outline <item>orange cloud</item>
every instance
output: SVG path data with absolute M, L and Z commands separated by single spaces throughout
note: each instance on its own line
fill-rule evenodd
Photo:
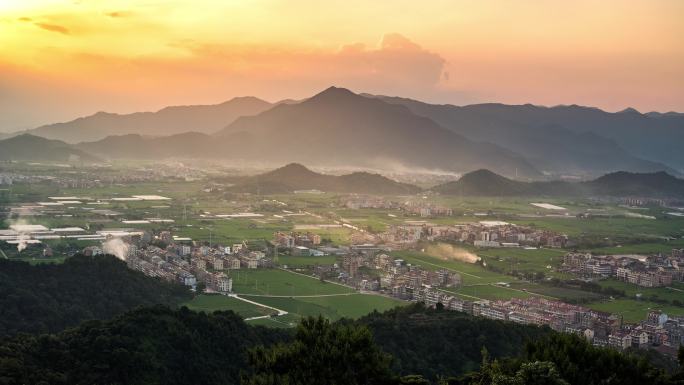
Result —
M 55 32 L 67 35 L 71 34 L 70 33 L 69 29 L 63 26 L 58 25 L 39 22 L 35 22 L 34 24 L 38 27 L 48 31 Z

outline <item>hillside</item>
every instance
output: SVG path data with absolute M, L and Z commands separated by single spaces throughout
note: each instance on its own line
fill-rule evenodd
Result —
M 605 383 L 638 384 L 676 384 L 676 377 L 669 377 L 643 359 L 606 348 L 596 348 L 579 336 L 555 334 L 550 329 L 480 318 L 456 312 L 426 309 L 418 304 L 384 313 L 374 313 L 358 321 L 343 320 L 333 324 L 323 319 L 307 318 L 295 331 L 249 326 L 234 312 L 196 313 L 184 308 L 174 310 L 161 306 L 135 310 L 110 321 L 89 321 L 76 328 L 50 336 L 22 335 L 0 341 L 0 380 L 6 383 L 95 384 L 275 384 L 416 384 L 567 384 L 576 385 Z M 511 381 L 529 364 L 542 368 L 550 366 L 555 369 L 553 377 L 568 380 L 550 382 L 546 371 L 526 371 L 526 381 Z M 490 382 L 493 374 L 510 381 Z M 379 380 L 370 382 L 368 375 Z
M 234 312 L 196 313 L 183 308 L 175 310 L 160 306 L 150 308 L 137 309 L 109 321 L 90 321 L 76 328 L 49 337 L 26 335 L 0 341 L 0 373 L 18 383 L 38 383 L 39 379 L 54 384 L 89 384 L 96 383 L 119 384 L 232 384 L 237 383 L 241 372 L 250 372 L 246 357 L 247 349 L 280 341 L 289 341 L 292 337 L 291 330 L 250 327 Z M 376 313 L 358 321 L 340 321 L 347 324 L 368 326 L 375 336 L 376 343 L 385 351 L 397 355 L 392 368 L 398 373 L 415 373 L 433 377 L 433 373 L 459 375 L 479 366 L 481 346 L 487 346 L 493 358 L 521 354 L 526 341 L 552 333 L 548 328 L 512 324 L 479 318 L 456 312 L 440 313 L 424 309 L 420 304 L 382 314 Z
M 27 134 L 23 134 L 0 141 L 0 160 L 25 161 L 44 161 L 67 162 L 92 162 L 99 161 L 98 158 L 88 153 L 73 147 L 68 144 L 58 140 L 50 140 L 40 137 Z
M 153 159 L 176 158 L 221 158 L 226 156 L 225 148 L 211 136 L 203 133 L 193 132 L 188 132 L 168 136 L 156 137 L 142 136 L 138 134 L 132 134 L 112 136 L 93 142 L 78 143 L 75 147 L 90 153 L 96 153 L 104 157 L 112 159 Z
M 376 194 L 381 195 L 400 195 L 415 194 L 422 189 L 412 185 L 397 182 L 380 175 L 363 172 L 357 172 L 341 176 L 327 175 L 314 172 L 299 164 L 292 163 L 278 169 L 262 174 L 250 177 L 237 178 L 232 181 L 236 184 L 230 189 L 233 191 L 265 194 L 288 193 L 297 190 L 309 190 L 313 189 L 330 192 Z
M 648 173 L 637 173 L 619 172 L 607 174 L 592 181 L 582 182 L 549 181 L 545 182 L 527 182 L 515 181 L 496 174 L 488 170 L 480 170 L 467 174 L 458 180 L 433 187 L 433 191 L 448 195 L 481 196 L 612 196 L 623 197 L 630 196 L 676 198 L 684 198 L 684 179 L 679 179 L 664 172 Z
M 521 154 L 540 169 L 556 173 L 597 174 L 623 170 L 642 172 L 667 171 L 671 174 L 684 169 L 684 157 L 676 144 L 684 141 L 684 117 L 680 114 L 641 114 L 631 109 L 616 113 L 609 113 L 598 109 L 573 105 L 550 107 L 528 105 L 481 104 L 465 106 L 435 105 L 405 98 L 377 96 L 381 100 L 394 104 L 405 106 L 418 115 L 430 118 L 439 124 L 471 140 L 491 142 Z
M 216 135 L 220 138 L 242 132 L 251 139 L 235 151 L 235 156 L 246 156 L 257 151 L 260 159 L 272 162 L 295 162 L 324 165 L 369 167 L 391 169 L 396 166 L 436 168 L 453 171 L 467 171 L 479 168 L 488 168 L 507 175 L 514 175 L 517 169 L 518 175 L 530 177 L 540 176 L 537 170 L 520 156 L 499 146 L 488 143 L 473 142 L 440 126 L 430 119 L 415 115 L 406 107 L 389 104 L 377 99 L 357 95 L 346 89 L 332 87 L 298 104 L 282 104 L 255 116 L 239 118 Z
M 27 263 L 0 259 L 0 308 L 2 312 L 0 319 L 0 337 L 21 332 L 40 333 L 53 333 L 77 325 L 82 321 L 94 319 L 108 319 L 136 307 L 157 304 L 175 305 L 190 299 L 190 293 L 186 287 L 147 277 L 141 273 L 128 269 L 124 263 L 112 256 L 96 257 L 75 256 L 58 265 L 50 264 L 31 265 Z
M 254 97 L 240 97 L 215 105 L 173 106 L 164 108 L 155 112 L 139 112 L 128 114 L 120 114 L 101 112 L 67 122 L 46 125 L 28 131 L 28 133 L 51 139 L 57 139 L 70 143 L 97 141 L 107 137 L 116 135 L 137 134 L 149 136 L 165 136 L 188 132 L 193 132 L 211 133 L 219 130 L 239 117 L 253 115 L 264 111 L 271 107 L 270 103 Z

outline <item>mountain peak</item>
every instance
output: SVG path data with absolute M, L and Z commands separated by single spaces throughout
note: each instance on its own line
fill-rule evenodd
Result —
M 343 99 L 355 97 L 360 97 L 348 89 L 339 87 L 332 86 L 328 88 L 308 99 L 313 101 L 318 100 L 325 100 L 338 101 Z
M 641 113 L 637 110 L 631 107 L 628 107 L 623 110 L 618 112 L 618 113 L 623 114 L 632 114 L 641 115 Z

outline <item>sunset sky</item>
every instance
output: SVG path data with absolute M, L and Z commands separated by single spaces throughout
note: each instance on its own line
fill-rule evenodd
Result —
M 370 1 L 226 0 L 161 1 L 91 0 L 65 1 L 35 0 L 0 0 L 0 131 L 12 131 L 86 115 L 99 111 L 126 112 L 158 109 L 166 105 L 219 103 L 235 96 L 253 95 L 270 101 L 306 97 L 331 85 L 347 87 L 355 91 L 405 96 L 433 102 L 463 104 L 486 102 L 590 105 L 613 111 L 631 106 L 643 111 L 684 111 L 684 0 L 569 1 L 477 0 Z

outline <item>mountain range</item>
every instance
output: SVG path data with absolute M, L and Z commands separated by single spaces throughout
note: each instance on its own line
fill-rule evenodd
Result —
M 214 133 L 239 117 L 260 113 L 272 107 L 270 103 L 254 97 L 238 97 L 216 105 L 170 106 L 155 112 L 139 112 L 128 114 L 120 114 L 101 112 L 67 122 L 46 125 L 27 131 L 26 133 L 51 139 L 58 139 L 72 144 L 87 141 L 96 141 L 109 136 L 132 134 L 140 134 L 148 136 L 164 136 L 190 132 Z
M 391 103 L 405 106 L 418 115 L 428 117 L 443 126 L 472 140 L 491 142 L 522 154 L 541 170 L 559 173 L 581 173 L 589 171 L 595 174 L 621 170 L 643 172 L 684 170 L 684 159 L 679 144 L 684 142 L 684 115 L 675 113 L 662 114 L 656 113 L 642 114 L 632 108 L 616 113 L 609 113 L 596 108 L 584 107 L 575 105 L 548 107 L 529 105 L 480 104 L 467 106 L 435 105 L 404 98 L 367 95 Z
M 256 161 L 270 165 L 296 162 L 326 166 L 358 167 L 391 170 L 411 168 L 463 173 L 482 168 L 519 179 L 540 180 L 567 174 L 591 177 L 617 171 L 648 172 L 664 171 L 679 176 L 684 168 L 684 154 L 679 147 L 684 141 L 684 113 L 641 113 L 632 109 L 614 113 L 574 105 L 550 107 L 527 105 L 482 104 L 468 106 L 436 105 L 410 99 L 354 93 L 344 88 L 331 87 L 305 100 L 288 100 L 273 104 L 253 97 L 236 98 L 217 105 L 183 106 L 168 107 L 158 111 L 127 114 L 99 113 L 69 122 L 52 124 L 29 130 L 29 134 L 74 144 L 74 149 L 105 159 L 122 159 L 206 158 Z

